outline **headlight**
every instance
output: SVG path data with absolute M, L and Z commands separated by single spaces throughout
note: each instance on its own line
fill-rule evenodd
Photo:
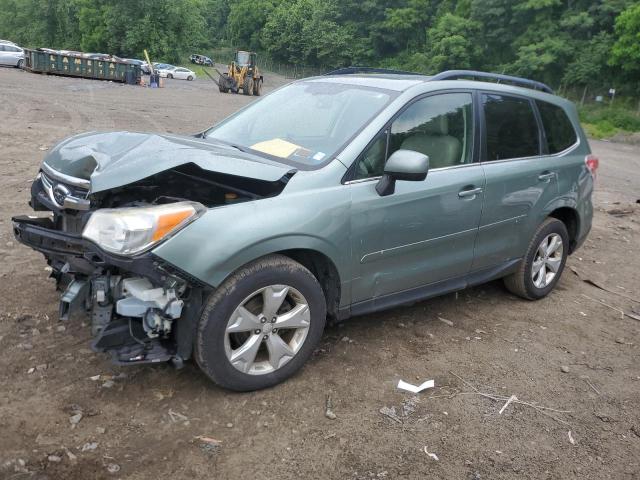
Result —
M 200 215 L 206 209 L 201 205 L 194 202 L 179 202 L 151 207 L 140 207 L 96 210 L 91 216 L 84 229 L 82 234 L 84 238 L 92 241 L 105 250 L 119 255 L 130 255 L 138 253 L 147 249 L 169 235 L 178 231 Z

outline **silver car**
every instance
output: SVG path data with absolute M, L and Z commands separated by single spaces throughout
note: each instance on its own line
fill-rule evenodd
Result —
M 22 48 L 16 45 L 7 43 L 0 43 L 0 65 L 5 65 L 14 66 L 18 68 L 22 68 L 24 61 L 24 52 Z

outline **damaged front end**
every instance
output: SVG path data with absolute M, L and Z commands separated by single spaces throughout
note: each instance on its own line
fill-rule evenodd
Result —
M 109 352 L 116 364 L 132 364 L 171 361 L 178 366 L 192 355 L 194 333 L 204 300 L 213 288 L 155 255 L 153 249 L 205 214 L 207 209 L 276 195 L 282 191 L 289 177 L 275 181 L 247 178 L 204 169 L 193 163 L 185 163 L 124 185 L 97 192 L 92 191 L 91 181 L 86 175 L 70 176 L 53 169 L 45 163 L 32 185 L 30 205 L 40 216 L 13 216 L 14 235 L 18 241 L 44 254 L 61 294 L 60 319 L 67 320 L 75 311 L 89 315 L 93 337 L 92 347 L 96 352 Z
M 75 312 L 85 312 L 89 315 L 93 339 L 92 346 L 95 351 L 110 353 L 115 363 L 122 364 L 160 362 L 172 360 L 179 365 L 191 355 L 192 332 L 208 287 L 187 275 L 181 275 L 178 269 L 159 259 L 150 252 L 144 238 L 126 240 L 128 245 L 141 245 L 140 252 L 109 252 L 108 248 L 115 249 L 114 240 L 100 239 L 100 235 L 141 237 L 140 229 L 109 231 L 118 228 L 104 223 L 96 225 L 96 217 L 105 215 L 105 209 L 95 210 L 91 204 L 88 193 L 77 185 L 67 185 L 41 171 L 33 184 L 31 206 L 38 211 L 49 211 L 47 216 L 17 216 L 12 219 L 15 237 L 20 242 L 44 254 L 58 289 L 62 291 L 59 310 L 61 320 L 67 320 Z M 73 192 L 75 200 L 87 201 L 85 210 L 78 210 L 75 203 L 72 209 L 67 201 L 53 193 L 50 184 Z M 192 207 L 195 218 L 204 208 L 188 202 L 172 203 L 170 215 L 176 216 L 175 205 Z M 106 216 L 109 212 L 138 210 L 125 207 L 121 209 L 106 209 Z M 153 230 L 168 228 L 161 216 L 161 223 Z M 96 241 L 108 242 L 100 247 Z M 169 226 L 180 227 L 180 222 Z

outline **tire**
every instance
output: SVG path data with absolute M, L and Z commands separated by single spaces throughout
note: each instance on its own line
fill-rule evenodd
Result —
M 167 78 L 169 79 L 173 79 L 173 75 L 171 74 L 167 74 Z
M 255 81 L 254 79 L 253 91 L 253 95 L 256 96 L 260 96 L 261 94 L 261 83 L 260 79 L 256 79 Z
M 243 94 L 246 95 L 252 95 L 253 93 L 253 79 L 247 76 L 246 76 L 243 82 Z
M 226 84 L 226 80 L 227 80 L 226 76 L 222 76 L 222 74 L 219 78 L 218 82 L 219 90 L 222 93 L 226 93 L 230 90 L 225 86 Z
M 189 75 L 187 78 L 188 81 L 192 81 L 193 80 L 193 76 Z
M 557 219 L 549 217 L 539 226 L 528 247 L 527 252 L 516 272 L 504 278 L 504 284 L 509 291 L 516 295 L 529 300 L 538 300 L 549 294 L 553 289 L 561 276 L 566 263 L 569 246 L 569 237 L 567 229 L 564 223 Z M 543 241 L 549 248 L 554 237 L 561 239 L 561 252 L 557 250 L 548 259 L 541 254 Z M 542 263 L 543 268 L 534 273 L 536 267 Z M 547 279 L 552 272 L 552 278 Z M 558 269 L 553 273 L 553 268 Z
M 283 255 L 269 255 L 247 265 L 229 277 L 209 298 L 198 324 L 196 335 L 195 358 L 202 371 L 217 384 L 228 389 L 238 391 L 250 391 L 274 386 L 290 377 L 302 367 L 314 350 L 321 338 L 326 322 L 326 302 L 321 286 L 310 271 L 298 263 Z M 305 327 L 293 329 L 281 328 L 275 330 L 287 313 L 297 310 L 304 313 L 289 317 L 297 319 L 304 316 Z M 264 298 L 282 298 L 280 307 L 275 309 L 275 323 L 269 322 L 263 315 L 271 316 L 269 309 L 263 302 Z M 243 358 L 232 363 L 234 356 L 249 344 L 259 344 L 255 354 L 245 362 Z M 289 347 L 288 355 L 272 356 L 270 347 L 274 344 L 279 345 L 276 335 Z M 241 316 L 237 311 L 243 305 L 251 315 Z M 245 326 L 245 318 L 252 319 Z
M 18 69 L 22 69 L 24 61 L 25 60 L 21 59 L 17 62 L 16 66 Z

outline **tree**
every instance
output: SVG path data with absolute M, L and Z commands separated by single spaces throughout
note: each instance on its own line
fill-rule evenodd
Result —
M 350 34 L 348 29 L 340 27 L 336 20 L 338 16 L 337 4 L 331 0 L 294 0 L 293 3 L 283 2 L 276 7 L 271 14 L 262 32 L 262 45 L 274 58 L 293 64 L 305 64 L 333 66 L 339 66 L 349 62 L 351 58 L 350 49 Z
M 615 23 L 615 32 L 616 40 L 612 48 L 610 64 L 614 66 L 618 66 L 629 76 L 633 78 L 637 81 L 640 77 L 640 3 L 630 7 L 621 14 L 617 19 Z
M 432 71 L 439 71 L 451 69 L 464 69 L 476 67 L 481 50 L 476 40 L 480 26 L 477 22 L 469 19 L 463 18 L 451 13 L 445 13 L 437 22 L 434 27 L 428 30 L 427 36 L 426 51 L 430 66 Z
M 276 0 L 266 0 L 262 1 L 250 0 L 234 0 L 230 5 L 227 27 L 232 42 L 241 48 L 254 50 L 260 48 L 260 38 L 264 27 L 267 20 L 279 2 Z

